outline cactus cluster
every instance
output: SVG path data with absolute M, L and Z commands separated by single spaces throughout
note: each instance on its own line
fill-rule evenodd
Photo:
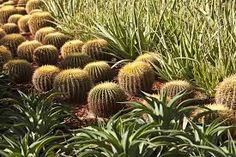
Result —
M 0 23 L 2 24 L 7 23 L 9 17 L 14 14 L 17 13 L 17 9 L 16 11 L 15 7 L 11 6 L 5 6 L 1 8 L 0 11 L 0 16 L 1 14 L 0 19 Z
M 40 29 L 36 32 L 35 37 L 35 39 L 41 42 L 43 42 L 44 37 L 49 34 L 52 33 L 56 32 L 56 29 L 52 27 L 44 27 Z
M 39 42 L 35 40 L 31 40 L 33 41 L 26 41 L 19 45 L 17 50 L 17 54 L 19 58 L 24 59 L 30 62 L 34 61 L 33 60 L 33 54 L 35 49 L 43 45 Z
M 41 9 L 39 8 L 43 6 L 43 2 L 40 0 L 28 0 L 27 4 L 26 2 L 26 6 L 25 9 L 26 7 L 26 12 L 29 14 L 32 10 L 39 9 Z
M 88 102 L 89 108 L 96 116 L 101 117 L 108 117 L 118 112 L 125 106 L 122 104 L 117 103 L 126 101 L 126 97 L 127 98 L 124 91 L 120 88 L 118 84 L 110 82 L 105 82 L 100 84 L 99 84 L 90 90 L 88 97 Z
M 53 65 L 57 63 L 59 57 L 59 53 L 56 47 L 52 45 L 45 45 L 41 46 L 35 49 L 33 55 L 33 60 L 39 65 L 44 65 L 49 64 Z
M 126 65 L 120 70 L 118 76 L 118 80 L 120 85 L 125 91 L 131 95 L 137 95 L 141 94 L 141 91 L 149 92 L 152 88 L 152 84 L 153 84 L 155 79 L 155 75 L 153 70 L 149 64 L 144 62 L 134 62 Z
M 44 37 L 43 42 L 44 44 L 53 45 L 56 47 L 57 47 L 58 50 L 60 50 L 63 45 L 69 40 L 70 40 L 70 37 L 60 32 L 53 32 L 55 33 L 51 33 L 47 35 Z
M 11 15 L 8 19 L 8 23 L 13 23 L 18 24 L 18 20 L 22 17 L 24 16 L 20 14 L 13 14 L 15 15 Z
M 73 40 L 66 42 L 61 48 L 61 52 L 62 58 L 64 58 L 70 54 L 76 53 L 80 53 L 82 49 L 82 47 L 84 43 L 80 40 Z
M 2 46 L 0 46 L 0 69 L 1 69 L 3 65 L 7 62 L 12 59 L 12 57 L 11 53 L 6 47 Z
M 98 61 L 94 62 L 87 64 L 84 68 L 85 71 L 87 71 L 91 78 L 94 83 L 95 83 L 111 80 L 113 76 L 111 67 L 106 62 L 102 61 Z
M 71 54 L 67 56 L 66 56 L 62 63 L 64 68 L 82 68 L 87 64 L 93 61 L 93 59 L 89 56 L 87 54 L 81 53 L 73 53 L 75 54 Z
M 31 16 L 32 15 L 25 15 L 19 19 L 18 22 L 18 26 L 21 32 L 26 33 L 30 31 L 29 28 L 28 22 Z
M 17 24 L 13 23 L 7 23 L 3 25 L 2 28 L 7 34 L 19 33 L 20 31 Z
M 74 102 L 80 102 L 84 101 L 88 93 L 92 86 L 92 82 L 90 78 L 89 77 L 88 73 L 78 68 L 74 68 L 76 69 L 70 69 L 61 71 L 55 78 L 53 87 L 54 87 L 56 91 L 62 92 L 67 99 L 68 100 Z
M 46 92 L 52 89 L 53 87 L 53 83 L 56 76 L 60 71 L 60 69 L 55 66 L 51 65 L 45 65 L 38 68 L 37 68 L 33 74 L 32 78 L 32 82 L 36 90 L 40 92 Z

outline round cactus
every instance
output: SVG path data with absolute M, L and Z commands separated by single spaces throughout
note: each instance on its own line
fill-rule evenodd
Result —
M 95 83 L 111 80 L 113 75 L 112 74 L 112 70 L 110 66 L 106 62 L 102 61 L 96 61 L 98 62 L 94 62 L 87 64 L 84 68 L 84 70 L 87 71 L 91 78 L 94 83 Z
M 45 44 L 52 45 L 56 46 L 59 51 L 61 47 L 69 40 L 70 40 L 70 37 L 62 33 L 58 32 L 53 32 L 55 33 L 51 33 L 45 36 L 43 40 L 44 45 Z
M 53 19 L 51 15 L 49 14 L 51 13 L 45 12 L 40 12 L 32 14 L 28 22 L 29 27 L 30 31 L 34 36 L 36 32 L 41 28 L 49 26 L 53 26 L 54 24 L 52 23 Z
M 67 99 L 73 102 L 83 102 L 92 86 L 92 82 L 90 78 L 89 77 L 88 73 L 78 68 L 74 68 L 76 69 L 72 69 L 64 70 L 57 75 L 54 81 L 54 83 L 53 87 L 54 87 L 56 91 L 62 92 Z
M 49 34 L 52 33 L 56 32 L 56 29 L 52 27 L 45 27 L 40 29 L 36 32 L 35 37 L 35 39 L 41 42 L 43 42 L 44 37 Z
M 28 0 L 19 0 L 17 4 L 18 7 L 25 7 Z
M 108 60 L 112 57 L 108 54 L 107 55 L 108 49 L 108 42 L 106 40 L 100 39 L 94 39 L 96 40 L 91 40 L 85 43 L 82 47 L 82 52 L 88 54 L 92 58 L 96 60 Z
M 73 53 L 75 54 L 71 54 L 66 57 L 63 61 L 63 63 L 62 63 L 64 68 L 82 68 L 87 64 L 93 61 L 91 57 L 86 54 L 82 53 Z
M 82 47 L 84 43 L 82 41 L 78 40 L 73 40 L 66 42 L 61 48 L 61 52 L 62 58 L 64 58 L 70 54 L 75 53 L 80 53 L 82 49 Z
M 88 97 L 88 102 L 89 108 L 96 116 L 101 117 L 106 117 L 106 118 L 118 112 L 125 106 L 117 103 L 126 101 L 126 97 L 127 98 L 124 91 L 115 83 L 109 82 L 105 82 L 100 84 L 99 84 L 90 90 Z
M 33 69 L 30 63 L 25 60 L 17 59 L 13 60 L 11 60 L 4 64 L 3 68 L 3 72 L 7 74 L 12 77 L 15 82 L 18 83 L 29 83 L 27 82 L 31 81 L 33 70 Z
M 0 46 L 0 67 L 1 69 L 3 65 L 11 59 L 12 59 L 12 57 L 11 53 L 6 47 L 2 46 Z
M 141 94 L 141 90 L 142 91 L 148 92 L 151 91 L 152 85 L 153 84 L 155 79 L 155 75 L 153 70 L 150 65 L 144 62 L 134 62 L 126 65 L 119 71 L 118 78 L 119 83 L 122 88 L 128 93 L 132 95 L 136 95 Z
M 43 2 L 40 0 L 29 0 L 26 4 L 26 12 L 29 14 L 32 10 L 39 9 L 41 9 L 39 8 L 43 6 Z
M 13 56 L 16 56 L 17 48 L 19 45 L 25 41 L 26 41 L 24 37 L 20 34 L 7 34 L 9 35 L 5 35 L 0 41 L 0 45 L 1 44 L 7 47 L 11 52 Z
M 13 23 L 18 24 L 18 20 L 22 17 L 24 16 L 20 14 L 13 14 L 15 15 L 11 15 L 8 19 L 8 23 Z
M 34 61 L 33 60 L 33 54 L 35 49 L 43 45 L 39 42 L 35 40 L 31 40 L 33 41 L 26 41 L 19 45 L 17 50 L 17 54 L 19 58 L 24 59 L 30 62 Z
M 171 81 L 166 83 L 161 87 L 160 92 L 163 96 L 164 95 L 166 94 L 167 98 L 171 99 L 179 93 L 183 91 L 187 92 L 185 97 L 182 99 L 185 99 L 193 97 L 193 89 L 194 89 L 192 85 L 189 82 L 180 80 L 173 80 L 175 81 Z
M 44 11 L 40 9 L 34 9 L 36 10 L 33 10 L 28 14 L 31 15 L 35 13 L 40 13 Z
M 51 65 L 45 65 L 36 69 L 32 77 L 32 82 L 36 90 L 40 92 L 46 92 L 52 89 L 53 87 L 53 83 L 56 76 L 60 71 L 60 69 L 55 66 Z
M 16 7 L 17 13 L 18 14 L 22 15 L 26 15 L 27 14 L 25 8 L 23 7 Z
M 3 25 L 2 28 L 7 34 L 19 33 L 20 31 L 18 27 L 15 23 L 7 23 Z
M 28 22 L 31 16 L 32 15 L 24 15 L 24 16 L 20 18 L 18 22 L 18 26 L 21 32 L 25 33 L 29 32 L 29 27 Z
M 234 75 L 225 79 L 220 83 L 216 89 L 215 99 L 217 104 L 221 104 L 225 105 L 231 109 L 236 109 L 236 75 Z
M 36 48 L 33 54 L 33 59 L 38 65 L 42 65 L 49 64 L 53 65 L 57 63 L 59 56 L 59 55 L 58 51 L 56 47 L 52 45 L 43 45 L 45 46 L 41 46 L 37 48 Z
M 6 34 L 6 33 L 1 27 L 0 29 L 0 39 L 4 37 Z
M 0 23 L 2 24 L 7 23 L 8 19 L 11 15 L 18 13 L 17 12 L 15 8 L 16 7 L 10 6 L 5 6 L 1 8 L 0 11 L 0 16 L 1 14 L 0 19 Z
M 155 65 L 159 65 L 160 55 L 157 53 L 145 53 L 143 54 L 138 57 L 137 57 L 135 61 L 142 61 L 148 63 L 152 66 L 154 64 Z

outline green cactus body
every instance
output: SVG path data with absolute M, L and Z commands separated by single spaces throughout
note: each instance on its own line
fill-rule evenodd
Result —
M 0 46 L 0 69 L 2 69 L 2 66 L 10 60 L 12 59 L 12 56 L 10 51 L 5 47 L 4 46 Z
M 118 76 L 118 80 L 120 85 L 125 91 L 131 95 L 137 95 L 141 94 L 141 91 L 149 92 L 152 88 L 152 84 L 153 84 L 155 79 L 154 72 L 150 65 L 144 62 L 134 62 L 126 65 L 120 70 Z
M 16 11 L 15 7 L 11 6 L 5 6 L 1 8 L 0 9 L 0 16 L 1 14 L 0 19 L 0 23 L 3 24 L 7 23 L 9 17 L 14 14 L 18 12 Z
M 39 9 L 43 6 L 43 2 L 40 0 L 28 0 L 28 2 L 26 4 L 26 12 L 29 14 L 32 10 Z
M 57 75 L 54 81 L 54 83 L 53 87 L 54 87 L 56 91 L 62 92 L 67 99 L 68 100 L 74 102 L 83 102 L 86 98 L 87 94 L 91 88 L 92 86 L 92 82 L 90 78 L 89 77 L 88 73 L 78 68 L 74 68 L 76 69 L 72 69 L 64 70 Z
M 87 64 L 93 61 L 93 59 L 89 56 L 87 54 L 81 53 L 73 53 L 75 54 L 71 54 L 66 57 L 62 62 L 64 68 L 82 68 Z
M 103 117 L 107 118 L 107 117 L 111 116 L 116 113 L 124 107 L 124 105 L 120 104 L 117 103 L 126 101 L 126 97 L 127 98 L 124 91 L 115 83 L 109 82 L 105 82 L 100 84 L 99 84 L 90 90 L 88 97 L 88 102 L 89 108 L 95 115 L 99 117 Z
M 98 61 L 94 62 L 87 64 L 84 68 L 85 71 L 87 71 L 91 78 L 94 83 L 95 83 L 111 80 L 113 76 L 111 67 L 106 62 L 102 61 Z
M 59 57 L 59 53 L 56 47 L 52 45 L 43 45 L 45 46 L 41 46 L 35 49 L 33 55 L 33 60 L 39 65 L 43 65 L 48 64 L 55 65 L 57 62 Z
M 36 32 L 35 37 L 35 39 L 41 42 L 43 42 L 44 37 L 49 34 L 52 33 L 56 32 L 56 29 L 52 27 L 44 27 L 40 29 Z
M 17 52 L 17 49 L 19 45 L 25 41 L 27 40 L 20 34 L 7 34 L 9 35 L 5 35 L 0 41 L 0 45 L 1 44 L 6 47 L 10 50 L 13 56 L 16 56 Z
M 27 14 L 25 8 L 23 7 L 16 7 L 17 13 L 18 14 L 22 15 L 26 15 Z
M 59 51 L 63 45 L 69 40 L 70 40 L 70 37 L 62 33 L 58 32 L 53 32 L 55 33 L 51 33 L 45 36 L 43 40 L 44 45 L 45 44 L 52 45 L 56 46 Z
M 36 32 L 40 29 L 44 27 L 53 26 L 54 24 L 52 23 L 53 19 L 51 15 L 49 14 L 51 13 L 45 12 L 40 12 L 32 14 L 28 22 L 29 27 L 30 31 L 33 34 L 31 35 L 35 35 Z
M 33 69 L 30 63 L 25 60 L 17 59 L 13 60 L 11 60 L 4 64 L 3 68 L 3 72 L 7 74 L 13 78 L 16 83 L 26 83 L 30 82 L 32 77 Z
M 91 40 L 85 43 L 82 48 L 82 52 L 88 54 L 92 58 L 96 60 L 108 60 L 112 57 L 108 54 L 107 55 L 108 49 L 108 42 L 102 39 L 94 39 L 96 40 Z
M 32 15 L 25 15 L 19 19 L 18 22 L 18 26 L 21 32 L 26 33 L 28 33 L 30 31 L 29 28 L 28 22 L 31 16 Z
M 0 30 L 0 41 L 2 37 L 3 38 L 6 34 L 6 33 L 1 27 Z
M 8 23 L 13 23 L 18 24 L 18 20 L 22 17 L 24 16 L 20 14 L 13 14 L 15 15 L 11 15 L 8 19 Z
M 19 33 L 20 31 L 17 25 L 18 24 L 12 23 L 7 23 L 3 25 L 2 28 L 7 34 Z
M 51 65 L 45 65 L 36 69 L 32 77 L 32 82 L 36 90 L 40 92 L 46 92 L 52 89 L 53 87 L 53 83 L 56 76 L 60 71 L 60 69 L 55 66 Z
M 78 40 L 73 40 L 66 42 L 61 48 L 61 52 L 62 58 L 64 58 L 70 54 L 76 53 L 80 53 L 82 49 L 82 47 L 84 43 L 82 41 Z
M 136 61 L 142 61 L 148 63 L 152 66 L 153 64 L 158 66 L 160 63 L 159 64 L 160 56 L 158 53 L 149 52 L 151 53 L 148 52 L 146 53 L 145 53 L 136 58 L 135 62 Z
M 19 58 L 24 59 L 30 62 L 34 61 L 33 60 L 33 54 L 35 49 L 43 45 L 39 42 L 35 40 L 31 40 L 33 41 L 26 41 L 19 45 L 17 50 L 17 54 Z

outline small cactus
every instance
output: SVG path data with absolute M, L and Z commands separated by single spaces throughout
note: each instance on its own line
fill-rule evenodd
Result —
M 31 40 L 33 41 L 26 41 L 19 45 L 17 50 L 17 54 L 19 58 L 24 59 L 30 62 L 34 61 L 33 60 L 33 54 L 35 49 L 43 45 L 39 42 L 35 40 Z
M 92 86 L 92 82 L 90 78 L 89 77 L 88 73 L 78 68 L 74 68 L 76 69 L 72 69 L 64 70 L 57 75 L 54 81 L 54 84 L 53 86 L 57 92 L 62 92 L 67 99 L 73 102 L 83 102 Z
M 142 61 L 147 63 L 151 65 L 152 67 L 153 63 L 155 65 L 159 65 L 159 61 L 158 60 L 160 59 L 160 55 L 157 53 L 149 52 L 151 53 L 145 53 L 139 56 L 134 60 L 137 61 Z
M 0 29 L 0 39 L 4 37 L 6 34 L 6 33 L 1 27 Z
M 35 49 L 33 55 L 33 60 L 39 65 L 43 65 L 48 64 L 55 65 L 57 62 L 59 57 L 59 53 L 56 47 L 52 45 L 43 45 L 45 46 L 41 46 Z
M 18 26 L 21 32 L 26 33 L 28 33 L 30 31 L 29 28 L 28 22 L 31 16 L 32 15 L 25 15 L 19 19 L 18 22 Z
M 85 71 L 87 71 L 91 78 L 94 83 L 95 83 L 111 80 L 112 78 L 112 70 L 110 66 L 106 62 L 102 61 L 97 61 L 95 62 L 94 62 L 87 64 L 84 68 Z
M 66 57 L 63 61 L 63 63 L 62 63 L 64 68 L 82 68 L 87 64 L 93 61 L 91 57 L 86 54 L 82 53 L 73 53 L 75 54 L 71 54 Z
M 32 14 L 28 22 L 29 27 L 30 31 L 34 36 L 36 32 L 41 28 L 49 26 L 53 26 L 54 24 L 52 23 L 53 19 L 51 15 L 49 14 L 51 13 L 45 12 L 40 12 Z
M 80 53 L 82 49 L 82 47 L 84 43 L 82 41 L 78 40 L 73 40 L 66 42 L 61 48 L 61 52 L 62 58 L 64 58 L 70 54 L 75 53 Z
M 11 60 L 4 64 L 3 68 L 3 72 L 8 75 L 11 76 L 16 83 L 29 83 L 27 82 L 31 81 L 33 70 L 33 69 L 30 63 L 25 60 L 19 59 L 14 59 L 16 60 Z
M 108 54 L 107 55 L 108 49 L 108 42 L 106 40 L 100 39 L 93 39 L 95 40 L 91 40 L 85 43 L 82 47 L 82 52 L 88 54 L 92 58 L 96 60 L 108 60 L 112 57 Z
M 56 29 L 52 27 L 44 27 L 40 29 L 36 32 L 35 37 L 35 39 L 41 42 L 43 42 L 44 37 L 49 34 L 52 33 L 56 32 Z
M 15 15 L 11 15 L 8 19 L 8 23 L 13 23 L 18 24 L 18 20 L 22 17 L 24 16 L 20 14 L 13 14 Z
M 3 25 L 2 28 L 7 34 L 19 33 L 20 31 L 17 25 L 18 24 L 12 23 L 7 23 Z
M 45 65 L 38 68 L 37 68 L 33 74 L 32 78 L 32 82 L 36 90 L 40 92 L 46 92 L 52 89 L 53 87 L 53 83 L 56 76 L 60 71 L 60 69 L 55 66 L 51 65 Z
M 44 45 L 45 44 L 52 45 L 56 46 L 59 51 L 63 45 L 69 40 L 70 40 L 70 37 L 64 34 L 59 32 L 54 32 L 56 33 L 51 33 L 45 36 L 43 40 Z
M 118 112 L 125 106 L 117 103 L 126 101 L 126 97 L 127 98 L 124 91 L 115 83 L 109 82 L 105 82 L 100 84 L 99 84 L 90 90 L 88 97 L 88 102 L 89 108 L 96 116 L 100 117 L 104 117 L 106 118 Z
M 39 9 L 41 9 L 39 8 L 43 6 L 43 2 L 40 0 L 28 0 L 28 2 L 26 4 L 26 12 L 29 14 L 32 10 Z
M 0 45 L 1 44 L 7 47 L 11 52 L 13 56 L 16 56 L 17 48 L 19 45 L 25 41 L 27 40 L 20 34 L 7 34 L 9 35 L 5 35 L 0 41 Z
M 6 47 L 2 46 L 0 46 L 0 69 L 1 69 L 3 65 L 7 62 L 12 59 L 12 57 L 11 53 Z
M 141 94 L 141 91 L 149 92 L 152 88 L 152 84 L 153 84 L 155 79 L 154 72 L 150 65 L 144 62 L 134 62 L 126 65 L 119 71 L 118 78 L 119 83 L 122 88 L 128 93 L 132 95 L 136 95 Z
M 3 24 L 7 23 L 9 17 L 12 15 L 17 13 L 17 9 L 16 11 L 15 7 L 11 6 L 5 6 L 1 8 L 0 9 L 0 16 L 1 14 L 0 19 L 0 23 Z

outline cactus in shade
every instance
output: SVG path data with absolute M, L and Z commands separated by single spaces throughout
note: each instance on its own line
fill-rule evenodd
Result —
M 139 56 L 134 60 L 137 61 L 142 61 L 150 64 L 151 65 L 155 64 L 153 65 L 159 65 L 159 61 L 158 60 L 160 59 L 160 55 L 157 53 L 149 52 L 151 53 L 147 52 L 149 53 L 145 53 Z
M 52 27 L 45 27 L 40 29 L 36 32 L 35 37 L 35 39 L 41 42 L 43 42 L 44 37 L 49 34 L 52 33 L 56 32 L 56 29 Z
M 11 0 L 7 1 L 2 4 L 5 6 L 11 6 L 15 5 L 15 2 Z
M 30 31 L 34 36 L 36 32 L 41 28 L 49 26 L 53 26 L 54 24 L 52 23 L 53 19 L 51 15 L 49 14 L 51 13 L 45 12 L 40 12 L 32 14 L 28 22 L 29 27 Z
M 88 102 L 89 108 L 96 116 L 100 117 L 104 117 L 106 118 L 118 112 L 125 106 L 117 102 L 122 102 L 126 101 L 126 97 L 127 98 L 124 91 L 115 83 L 109 82 L 105 82 L 100 84 L 99 84 L 90 90 L 89 94 L 88 95 Z
M 2 28 L 7 34 L 19 33 L 20 31 L 17 25 L 18 24 L 12 23 L 7 23 L 3 25 Z
M 16 7 L 17 13 L 18 14 L 22 15 L 26 15 L 27 14 L 25 8 L 23 7 Z
M 111 80 L 113 75 L 112 72 L 112 70 L 110 66 L 106 62 L 102 61 L 95 61 L 97 62 L 93 62 L 88 64 L 84 67 L 85 72 L 86 70 L 90 76 L 90 77 L 94 83 L 105 81 Z
M 166 83 L 161 87 L 160 92 L 163 96 L 164 95 L 166 94 L 167 98 L 171 99 L 179 93 L 183 91 L 188 92 L 185 94 L 187 95 L 182 98 L 183 100 L 189 98 L 193 97 L 193 92 L 194 88 L 193 87 L 189 82 L 181 80 L 173 80 L 175 81 L 171 81 Z
M 82 41 L 78 40 L 73 40 L 66 42 L 61 48 L 61 52 L 62 58 L 64 58 L 70 54 L 75 53 L 80 53 L 82 49 L 82 47 L 84 43 Z
M 71 54 L 66 57 L 62 62 L 64 68 L 82 68 L 87 64 L 93 61 L 93 59 L 91 57 L 86 54 L 82 53 L 73 53 L 75 54 Z
M 26 12 L 29 14 L 32 10 L 39 9 L 41 9 L 39 8 L 43 6 L 43 2 L 40 0 L 29 0 L 26 4 Z
M 85 43 L 82 47 L 82 52 L 88 54 L 92 58 L 96 60 L 108 60 L 112 57 L 108 54 L 107 55 L 108 49 L 108 42 L 106 40 L 100 39 L 94 39 L 96 40 L 91 40 Z
M 0 11 L 0 16 L 1 14 L 0 19 L 0 23 L 5 24 L 3 23 L 7 23 L 9 17 L 12 15 L 17 13 L 17 9 L 16 11 L 15 7 L 11 6 L 5 6 L 1 8 Z
M 57 63 L 59 57 L 59 53 L 56 47 L 52 45 L 43 45 L 45 46 L 41 46 L 35 49 L 33 55 L 33 59 L 38 65 L 42 65 L 49 64 L 53 65 Z
M 18 22 L 18 26 L 21 32 L 26 33 L 30 31 L 29 28 L 28 22 L 31 16 L 32 15 L 25 15 L 19 19 Z
M 224 79 L 217 87 L 216 90 L 215 99 L 217 104 L 222 104 L 230 108 L 231 109 L 236 109 L 236 75 L 234 75 Z
M 33 70 L 33 68 L 30 63 L 25 60 L 19 59 L 14 59 L 16 60 L 11 60 L 4 64 L 3 68 L 3 72 L 8 75 L 14 78 L 12 79 L 17 83 L 29 83 L 27 82 L 31 81 Z
M 16 54 L 18 46 L 25 41 L 27 40 L 20 34 L 7 34 L 9 35 L 5 35 L 0 41 L 0 45 L 1 44 L 7 47 L 11 52 L 13 56 L 16 56 L 17 52 Z
M 0 29 L 0 39 L 4 37 L 6 34 L 6 33 L 1 27 Z
M 30 62 L 34 61 L 33 60 L 33 54 L 35 49 L 43 45 L 39 42 L 35 40 L 31 40 L 33 41 L 26 41 L 19 45 L 17 50 L 17 54 L 19 58 L 24 59 Z
M 46 92 L 52 89 L 53 87 L 53 83 L 56 76 L 60 71 L 60 69 L 55 66 L 51 65 L 45 65 L 38 68 L 37 68 L 33 74 L 32 78 L 32 82 L 36 90 L 40 92 Z
M 11 53 L 6 47 L 2 46 L 0 46 L 0 69 L 1 69 L 3 65 L 7 62 L 12 59 L 12 57 Z
M 19 0 L 17 4 L 18 7 L 25 7 L 28 0 Z
M 55 33 L 51 33 L 45 36 L 43 40 L 44 45 L 45 44 L 52 45 L 56 46 L 59 51 L 61 47 L 69 40 L 70 40 L 70 37 L 62 33 L 58 32 L 53 32 Z
M 154 74 L 155 75 L 153 70 L 149 64 L 144 62 L 132 62 L 134 63 L 130 63 L 121 68 L 118 75 L 118 80 L 120 85 L 125 91 L 131 95 L 137 95 L 141 94 L 141 90 L 142 91 L 148 92 L 151 91 L 152 85 L 154 82 L 155 78 Z
M 80 102 L 84 101 L 88 93 L 92 86 L 92 82 L 90 78 L 89 77 L 88 73 L 78 68 L 74 68 L 74 69 L 63 70 L 55 77 L 53 86 L 56 91 L 61 92 L 62 92 L 67 99 L 73 102 Z
M 13 23 L 18 24 L 18 20 L 22 17 L 24 16 L 20 14 L 13 14 L 15 15 L 11 15 L 8 19 L 8 23 Z

